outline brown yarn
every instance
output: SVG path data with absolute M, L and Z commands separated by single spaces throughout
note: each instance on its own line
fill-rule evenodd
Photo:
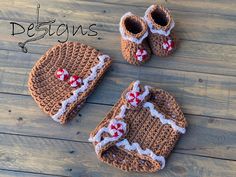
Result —
M 150 59 L 151 55 L 151 51 L 145 38 L 142 42 L 143 43 L 137 44 L 131 41 L 124 39 L 121 36 L 121 51 L 123 56 L 125 60 L 127 60 L 130 64 L 139 65 L 146 62 L 146 61 Z M 120 25 L 123 29 L 125 34 L 128 36 L 134 37 L 138 39 L 140 39 L 145 33 L 148 29 L 146 22 L 140 17 L 132 14 L 126 17 L 121 21 Z M 140 61 L 135 58 L 135 54 L 138 49 L 145 49 L 147 52 L 148 53 L 146 58 L 142 61 Z
M 172 28 L 170 35 L 168 36 L 161 35 L 157 33 L 155 33 L 155 34 L 150 31 L 149 32 L 148 40 L 153 54 L 159 56 L 163 56 L 161 57 L 167 56 L 173 53 L 176 48 L 176 41 L 177 43 L 176 37 Z M 171 23 L 173 19 L 169 11 L 169 10 L 162 6 L 156 5 L 154 5 L 150 12 L 147 15 L 147 17 L 151 22 L 154 28 L 154 29 L 166 31 L 170 29 Z M 169 51 L 164 49 L 163 46 L 163 42 L 168 41 L 166 40 L 170 39 L 174 42 L 174 46 L 172 50 Z
M 99 63 L 98 56 L 102 54 L 95 49 L 91 47 L 81 43 L 77 42 L 67 42 L 65 43 L 56 45 L 47 51 L 36 63 L 29 75 L 29 79 L 28 84 L 29 90 L 32 96 L 36 102 L 43 111 L 51 116 L 55 115 L 61 107 L 61 102 L 70 97 L 72 93 L 76 88 L 71 88 L 67 81 L 61 81 L 55 77 L 55 73 L 59 68 L 63 68 L 67 70 L 70 75 L 78 75 L 83 78 L 85 78 L 91 74 L 91 68 Z M 70 118 L 76 115 L 76 114 L 80 109 L 85 100 L 94 89 L 98 82 L 104 74 L 106 70 L 110 67 L 111 63 L 111 59 L 107 58 L 105 63 L 103 67 L 99 70 L 98 70 L 96 78 L 94 80 L 90 81 L 87 90 L 79 95 L 76 101 L 70 104 L 66 107 L 66 111 L 60 118 L 60 123 L 63 124 Z
M 174 147 L 179 138 L 180 133 L 176 131 L 168 124 L 162 124 L 160 120 L 151 116 L 149 109 L 143 107 L 141 102 L 141 105 L 128 109 L 125 114 L 124 120 L 127 125 L 128 130 L 126 132 L 120 139 L 114 142 L 109 143 L 103 147 L 101 149 L 97 157 L 102 161 L 110 165 L 126 171 L 149 172 L 153 172 L 157 171 L 161 168 L 161 164 L 150 157 L 145 155 L 142 155 L 135 151 L 129 151 L 120 146 L 118 148 L 115 144 L 125 138 L 131 143 L 138 143 L 143 150 L 148 149 L 152 150 L 156 154 L 158 154 L 167 158 L 170 153 Z M 179 126 L 185 128 L 187 124 L 186 120 L 179 106 L 173 96 L 172 96 L 167 92 L 163 90 L 156 88 L 151 88 L 150 90 L 149 97 L 144 102 L 149 101 L 154 105 L 156 110 L 164 115 L 167 119 L 171 119 L 173 121 Z M 127 103 L 124 96 L 127 92 L 131 90 L 133 86 L 132 82 L 129 87 L 123 92 L 122 96 L 110 111 L 101 123 L 91 132 L 90 137 L 94 137 L 101 128 L 108 125 L 110 120 L 119 114 L 120 108 L 124 103 Z M 106 133 L 102 134 L 102 138 L 109 136 Z M 96 146 L 97 142 L 94 142 L 93 145 Z M 142 86 L 140 86 L 142 91 L 144 90 Z

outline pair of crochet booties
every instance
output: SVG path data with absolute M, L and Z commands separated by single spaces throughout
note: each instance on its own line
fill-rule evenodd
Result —
M 168 9 L 167 9 L 162 6 L 156 5 L 152 5 L 146 10 L 144 18 L 140 17 L 129 12 L 125 14 L 121 17 L 120 23 L 121 43 L 121 48 L 122 54 L 125 60 L 126 60 L 131 64 L 139 65 L 146 62 L 150 59 L 152 53 L 157 56 L 163 57 L 171 54 L 175 50 L 176 38 L 172 30 L 175 25 L 174 21 Z

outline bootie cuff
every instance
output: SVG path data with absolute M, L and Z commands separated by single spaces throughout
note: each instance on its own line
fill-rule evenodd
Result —
M 136 16 L 130 12 L 128 12 L 122 16 L 120 22 L 120 29 L 119 27 L 120 33 L 121 35 L 124 40 L 128 40 L 137 44 L 141 44 L 142 42 L 148 35 L 147 25 L 143 18 Z M 135 29 L 135 28 L 139 30 L 140 31 L 134 32 L 133 33 L 131 28 Z M 134 26 L 136 25 L 140 25 L 141 26 Z M 136 24 L 135 23 L 136 21 Z
M 152 33 L 156 34 L 156 33 L 160 35 L 169 36 L 172 29 L 174 28 L 175 24 L 175 23 L 168 9 L 164 8 L 163 6 L 153 5 L 146 10 L 144 18 L 147 23 L 148 26 L 151 32 Z M 160 19 L 155 19 L 156 13 L 160 13 L 163 17 L 165 20 L 164 25 L 161 25 L 157 23 L 158 20 L 162 20 Z

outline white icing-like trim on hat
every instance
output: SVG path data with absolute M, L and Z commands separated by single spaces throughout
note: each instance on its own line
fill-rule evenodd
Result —
M 111 58 L 107 55 L 102 55 L 98 56 L 99 63 L 93 67 L 91 69 L 91 73 L 87 78 L 83 79 L 83 85 L 75 90 L 73 91 L 73 95 L 71 96 L 67 99 L 61 102 L 62 106 L 61 107 L 55 115 L 51 116 L 54 121 L 59 122 L 60 122 L 60 118 L 66 111 L 66 109 L 67 105 L 72 103 L 76 101 L 79 95 L 79 94 L 84 92 L 88 89 L 89 83 L 89 81 L 91 81 L 95 79 L 97 75 L 98 70 L 102 68 L 105 63 L 105 59 L 107 58 Z
M 167 124 L 171 125 L 171 126 L 174 130 L 179 132 L 183 134 L 186 132 L 186 129 L 176 125 L 176 124 L 173 120 L 169 119 L 167 119 L 164 117 L 166 116 L 160 113 L 155 109 L 153 104 L 149 102 L 145 102 L 147 103 L 144 103 L 143 107 L 145 108 L 149 108 L 151 115 L 156 118 L 160 118 L 158 119 L 160 120 L 162 124 Z
M 161 35 L 168 36 L 169 36 L 170 33 L 173 28 L 174 28 L 175 24 L 174 20 L 172 18 L 171 21 L 170 27 L 168 31 L 165 31 L 161 29 L 155 29 L 154 25 L 152 23 L 148 18 L 148 15 L 150 12 L 154 7 L 154 5 L 151 6 L 147 9 L 145 13 L 144 18 L 146 20 L 147 24 L 148 25 L 151 32 L 153 33 L 157 33 Z
M 160 163 L 161 163 L 161 168 L 162 170 L 165 166 L 165 158 L 163 156 L 157 155 L 152 151 L 153 150 L 147 149 L 143 150 L 138 143 L 134 143 L 130 144 L 127 139 L 124 139 L 116 143 L 117 148 L 118 147 L 123 146 L 123 148 L 129 151 L 136 151 L 140 154 L 142 155 L 146 155 L 150 157 L 154 160 Z
M 121 18 L 120 21 L 120 25 L 119 30 L 121 35 L 123 39 L 128 40 L 137 44 L 143 43 L 142 42 L 148 35 L 148 29 L 144 34 L 141 38 L 138 38 L 140 39 L 130 36 L 126 35 L 125 32 L 125 31 L 122 26 L 122 22 L 124 19 L 125 18 L 129 16 L 130 16 L 134 15 L 130 12 L 125 13 Z

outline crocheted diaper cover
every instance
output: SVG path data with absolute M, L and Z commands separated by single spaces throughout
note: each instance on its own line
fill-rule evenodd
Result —
M 123 92 L 121 97 L 104 119 L 90 135 L 89 141 L 93 143 L 97 155 L 100 160 L 106 163 L 126 171 L 150 172 L 154 172 L 165 167 L 165 160 L 174 147 L 181 134 L 185 133 L 185 130 L 187 123 L 179 106 L 176 102 L 173 96 L 172 96 L 167 92 L 163 90 L 140 85 L 139 80 L 130 84 L 130 86 Z
M 43 111 L 51 116 L 53 120 L 62 124 L 66 122 L 66 120 L 75 116 L 88 96 L 92 92 L 99 81 L 111 64 L 110 56 L 104 55 L 94 48 L 78 42 L 67 42 L 65 43 L 56 45 L 50 49 L 38 60 L 30 73 L 28 83 L 29 91 L 36 102 Z

